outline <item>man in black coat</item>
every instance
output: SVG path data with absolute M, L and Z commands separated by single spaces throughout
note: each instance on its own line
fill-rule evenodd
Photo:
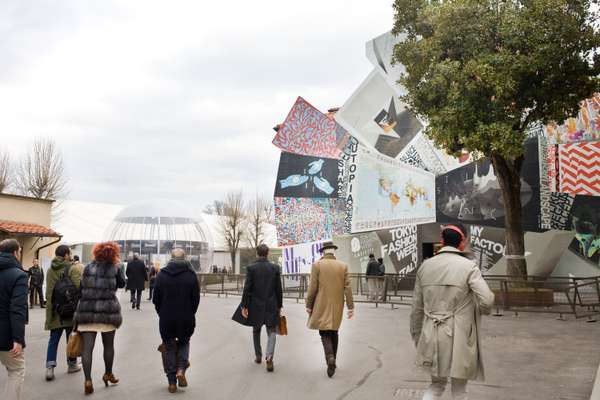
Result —
M 18 259 L 22 248 L 15 239 L 7 239 L 0 242 L 0 362 L 6 367 L 8 374 L 7 386 L 5 391 L 7 395 L 6 400 L 16 400 L 20 398 L 25 375 L 25 362 L 23 350 L 25 346 L 25 327 L 27 320 L 27 274 L 23 271 Z
M 39 261 L 36 259 L 33 260 L 33 265 L 28 269 L 27 273 L 30 277 L 29 282 L 29 292 L 30 308 L 34 307 L 36 295 L 39 299 L 41 309 L 44 308 L 44 298 L 42 289 L 44 280 L 44 274 L 43 270 L 39 265 Z
M 376 301 L 380 295 L 380 279 L 379 264 L 375 258 L 374 254 L 369 254 L 369 260 L 367 265 L 366 276 L 368 288 L 368 299 Z
M 144 262 L 139 259 L 139 255 L 135 253 L 132 260 L 127 265 L 126 276 L 127 274 L 127 286 L 131 293 L 131 299 L 132 309 L 140 310 L 140 305 L 142 293 L 145 287 L 145 283 L 148 279 L 147 269 Z
M 273 372 L 273 358 L 275 349 L 277 328 L 279 324 L 280 312 L 283 300 L 280 267 L 268 261 L 269 248 L 264 243 L 257 247 L 258 261 L 247 268 L 242 301 L 242 314 L 253 328 L 253 339 L 256 358 L 255 363 L 261 363 L 262 357 L 262 351 L 260 338 L 262 326 L 266 324 L 268 337 L 266 359 L 268 372 Z
M 167 265 L 157 274 L 153 296 L 153 302 L 159 317 L 159 328 L 164 347 L 163 359 L 165 372 L 169 383 L 169 392 L 174 393 L 177 389 L 177 382 L 181 388 L 187 386 L 187 381 L 185 377 L 185 372 L 189 365 L 190 340 L 195 328 L 195 316 L 200 302 L 200 290 L 197 277 L 190 263 L 185 258 L 185 252 L 181 249 L 174 249 L 171 254 L 172 258 Z

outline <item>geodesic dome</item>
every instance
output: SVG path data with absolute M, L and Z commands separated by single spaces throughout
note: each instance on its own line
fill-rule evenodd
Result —
M 123 259 L 130 257 L 134 253 L 139 253 L 146 261 L 151 262 L 159 261 L 163 267 L 168 259 L 173 248 L 180 248 L 184 249 L 193 266 L 198 270 L 205 268 L 212 264 L 212 258 L 214 245 L 210 230 L 200 215 L 195 213 L 183 204 L 177 201 L 156 200 L 136 203 L 125 208 L 116 216 L 108 228 L 105 235 L 107 240 L 115 241 L 120 244 Z

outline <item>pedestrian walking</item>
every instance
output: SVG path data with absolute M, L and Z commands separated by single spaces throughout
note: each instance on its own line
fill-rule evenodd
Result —
M 484 373 L 480 337 L 481 323 L 480 314 L 489 313 L 494 302 L 494 295 L 483 278 L 479 269 L 475 263 L 464 256 L 463 252 L 467 242 L 466 231 L 462 225 L 448 225 L 442 228 L 442 247 L 437 255 L 423 262 L 416 275 L 411 318 L 410 331 L 417 348 L 417 365 L 424 368 L 430 373 L 432 382 L 423 399 L 430 400 L 442 397 L 449 377 L 451 381 L 452 399 L 467 400 L 467 380 L 484 380 Z
M 339 329 L 342 321 L 344 306 L 344 299 L 348 310 L 348 320 L 354 317 L 354 306 L 350 278 L 348 274 L 348 268 L 346 264 L 336 259 L 335 254 L 337 247 L 331 242 L 325 242 L 321 250 L 322 258 L 313 264 L 310 278 L 310 282 L 306 299 L 306 310 L 309 316 L 308 327 L 319 331 L 324 351 L 327 368 L 327 375 L 331 378 L 335 373 L 337 366 L 336 362 L 338 353 Z
M 6 239 L 0 242 L 0 363 L 6 368 L 8 376 L 2 399 L 7 400 L 20 400 L 25 376 L 25 357 L 24 353 L 25 343 L 25 327 L 28 315 L 27 304 L 27 274 L 23 271 L 19 261 L 21 254 L 21 247 L 15 239 Z
M 114 349 L 114 340 L 116 331 L 122 324 L 121 308 L 116 295 L 117 289 L 125 286 L 125 279 L 119 267 L 119 246 L 113 242 L 104 242 L 95 245 L 92 251 L 94 259 L 84 270 L 81 282 L 81 298 L 74 319 L 83 341 L 82 356 L 82 361 L 85 379 L 83 392 L 87 395 L 94 392 L 91 374 L 92 356 L 97 334 L 100 333 L 102 338 L 105 369 L 102 379 L 106 387 L 119 382 L 113 373 Z
M 73 327 L 73 317 L 79 298 L 79 289 L 81 277 L 77 269 L 72 267 L 70 247 L 60 244 L 55 251 L 55 256 L 47 273 L 46 282 L 46 310 L 45 329 L 50 331 L 46 361 L 46 381 L 52 381 L 55 377 L 54 370 L 57 365 L 57 350 L 63 331 L 67 342 Z M 76 358 L 67 358 L 68 373 L 74 373 L 82 370 Z
M 385 276 L 385 266 L 383 260 L 381 257 L 377 259 L 378 265 L 378 272 L 377 289 L 379 297 L 378 297 L 381 302 L 385 301 L 385 289 L 386 285 Z
M 268 336 L 266 356 L 266 369 L 270 372 L 274 371 L 273 359 L 275 350 L 277 329 L 279 325 L 283 298 L 280 267 L 268 261 L 269 249 L 267 245 L 262 244 L 257 247 L 258 260 L 253 264 L 247 267 L 246 276 L 242 299 L 242 314 L 253 328 L 253 340 L 255 355 L 255 362 L 259 365 L 262 361 L 261 334 L 262 326 L 266 326 L 267 336 Z
M 200 299 L 200 291 L 197 277 L 189 261 L 186 260 L 184 250 L 177 248 L 172 250 L 170 262 L 157 274 L 153 297 L 153 302 L 159 318 L 159 328 L 164 350 L 163 355 L 163 365 L 168 381 L 168 391 L 174 394 L 177 390 L 177 386 L 186 388 L 188 384 L 185 374 L 189 364 L 190 339 L 194 332 L 196 323 L 195 318 Z
M 140 310 L 140 306 L 142 293 L 145 288 L 145 282 L 148 281 L 148 276 L 145 264 L 139 257 L 138 253 L 134 253 L 132 260 L 128 261 L 126 273 L 128 281 L 127 282 L 127 286 L 131 293 L 131 301 L 132 309 Z
M 367 266 L 366 275 L 368 290 L 368 300 L 377 301 L 379 294 L 378 286 L 379 280 L 379 264 L 375 258 L 374 254 L 369 254 L 369 260 Z
M 152 300 L 156 281 L 156 277 L 158 273 L 159 268 L 158 263 L 155 265 L 150 264 L 149 272 L 148 277 L 149 275 L 149 296 L 148 300 Z
M 33 259 L 33 265 L 26 271 L 29 276 L 29 298 L 30 308 L 34 307 L 36 300 L 36 296 L 39 300 L 39 303 L 41 308 L 45 307 L 43 291 L 44 274 L 43 270 L 39 265 L 38 259 Z

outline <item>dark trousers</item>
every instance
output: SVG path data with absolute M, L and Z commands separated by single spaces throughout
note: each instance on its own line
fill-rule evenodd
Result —
M 326 359 L 329 355 L 333 355 L 336 359 L 337 357 L 338 343 L 339 337 L 337 330 L 319 330 L 319 334 L 320 334 L 323 346 Z
M 42 286 L 30 286 L 29 291 L 29 298 L 30 306 L 33 307 L 35 303 L 36 297 L 36 293 L 39 300 L 40 307 L 44 305 L 44 298 L 43 293 Z
M 82 357 L 82 361 L 85 378 L 87 380 L 91 380 L 92 358 L 97 332 L 81 332 L 83 342 Z M 105 373 L 111 375 L 114 358 L 114 343 L 115 331 L 103 332 L 101 333 L 103 345 L 103 355 L 105 366 Z
M 132 289 L 130 290 L 131 294 L 131 298 L 130 302 L 137 308 L 141 307 L 140 306 L 141 301 L 141 297 L 143 289 Z
M 150 286 L 149 289 L 149 296 L 148 300 L 152 300 L 153 296 L 154 287 L 152 286 Z
M 163 365 L 169 384 L 175 384 L 177 371 L 180 370 L 185 371 L 189 366 L 190 338 L 186 338 L 163 340 L 164 347 L 163 358 Z

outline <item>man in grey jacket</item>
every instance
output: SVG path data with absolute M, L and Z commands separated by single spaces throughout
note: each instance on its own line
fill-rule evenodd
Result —
M 480 340 L 480 332 L 481 326 L 480 315 L 489 313 L 494 301 L 494 295 L 483 278 L 476 264 L 464 256 L 463 252 L 467 242 L 466 232 L 462 225 L 447 225 L 442 228 L 443 247 L 437 255 L 425 261 L 417 272 L 411 316 L 411 335 L 417 347 L 417 365 L 430 372 L 432 383 L 422 399 L 431 400 L 442 397 L 448 378 L 451 378 L 452 399 L 467 400 L 466 381 L 476 379 L 483 380 L 484 376 Z

